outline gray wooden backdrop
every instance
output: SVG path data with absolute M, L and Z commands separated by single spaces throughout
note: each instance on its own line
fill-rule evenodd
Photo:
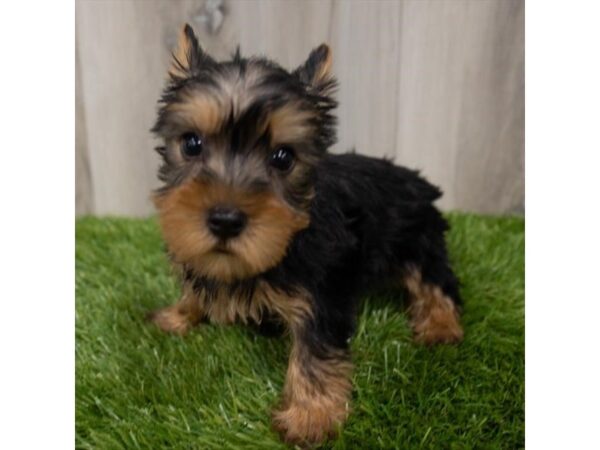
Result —
M 156 101 L 164 81 L 170 53 L 181 24 L 187 21 L 194 27 L 204 48 L 218 58 L 228 57 L 239 43 L 243 54 L 268 54 L 286 67 L 295 68 L 321 42 L 329 42 L 333 51 L 333 69 L 340 82 L 339 141 L 333 151 L 341 152 L 354 147 L 362 154 L 394 157 L 398 163 L 423 170 L 427 177 L 445 190 L 441 208 L 493 213 L 516 213 L 524 211 L 524 2 L 520 0 L 241 0 L 77 0 L 76 5 L 76 210 L 78 214 L 151 215 L 150 191 L 157 186 L 155 174 L 159 159 L 152 149 L 158 144 L 148 131 L 154 120 Z

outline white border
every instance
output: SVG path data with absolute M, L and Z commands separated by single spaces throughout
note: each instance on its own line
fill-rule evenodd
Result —
M 527 364 L 526 409 L 527 449 L 600 448 L 600 435 L 596 427 L 599 420 L 600 388 L 600 295 L 598 291 L 600 238 L 599 200 L 600 188 L 600 3 L 593 1 L 526 1 L 526 103 L 527 297 Z M 0 412 L 2 416 L 1 448 L 70 448 L 74 446 L 74 2 L 42 1 L 2 2 L 0 13 L 0 43 L 3 66 L 0 72 L 2 141 L 0 179 L 2 272 L 0 338 L 2 361 L 0 372 Z
M 528 449 L 599 449 L 600 353 L 600 295 L 598 285 L 600 274 L 599 252 L 600 232 L 600 3 L 596 1 L 528 1 L 526 5 L 526 333 L 526 443 Z
M 74 447 L 74 59 L 74 3 L 70 1 L 46 1 L 2 2 L 0 8 L 0 53 L 3 65 L 0 70 L 2 139 L 0 145 L 0 199 L 2 210 L 0 221 L 1 276 L 0 345 L 0 411 L 1 417 L 0 448 L 68 449 Z

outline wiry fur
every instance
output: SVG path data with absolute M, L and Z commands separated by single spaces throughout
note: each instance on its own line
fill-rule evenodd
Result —
M 463 337 L 458 320 L 459 286 L 450 267 L 443 238 L 448 225 L 433 203 L 442 193 L 415 172 L 386 161 L 352 154 L 332 155 L 326 151 L 335 142 L 335 119 L 331 112 L 336 103 L 332 96 L 336 83 L 331 74 L 331 53 L 326 45 L 319 46 L 297 70 L 290 72 L 263 58 L 242 58 L 238 51 L 230 61 L 216 62 L 202 50 L 188 25 L 182 31 L 154 130 L 166 143 L 158 149 L 164 161 L 158 175 L 164 184 L 154 195 L 162 228 L 172 262 L 182 270 L 183 296 L 178 304 L 154 313 L 153 319 L 162 329 L 181 333 L 203 320 L 224 323 L 238 321 L 266 326 L 272 324 L 288 328 L 294 342 L 281 407 L 274 413 L 274 425 L 286 440 L 303 444 L 317 442 L 335 434 L 349 412 L 351 365 L 348 340 L 353 336 L 358 300 L 364 291 L 385 281 L 400 282 L 409 290 L 411 320 L 417 340 L 424 343 L 455 342 Z M 218 204 L 233 204 L 249 216 L 247 228 L 238 236 L 222 243 L 206 227 L 207 210 Z M 282 145 L 292 146 L 298 159 L 289 173 L 273 173 L 266 161 L 271 151 Z M 201 154 L 193 160 L 182 156 L 182 135 L 191 132 L 200 134 L 205 145 Z

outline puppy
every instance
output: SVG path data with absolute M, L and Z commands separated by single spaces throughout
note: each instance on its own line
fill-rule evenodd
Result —
M 165 142 L 157 149 L 164 160 L 158 175 L 163 184 L 153 196 L 170 258 L 181 274 L 182 296 L 176 304 L 153 313 L 152 320 L 163 330 L 182 334 L 201 321 L 223 324 L 238 322 L 266 327 L 283 327 L 291 334 L 292 345 L 281 403 L 273 415 L 273 424 L 287 442 L 310 445 L 334 436 L 349 414 L 352 364 L 348 346 L 355 329 L 358 301 L 367 288 L 390 282 L 402 285 L 408 293 L 410 322 L 416 341 L 426 344 L 458 342 L 464 336 L 459 321 L 459 296 L 457 279 L 449 265 L 444 237 L 448 225 L 433 203 L 442 193 L 415 172 L 386 161 L 352 154 L 332 155 L 327 150 L 336 140 L 333 93 L 337 84 L 331 73 L 332 51 L 324 44 L 313 50 L 303 64 L 291 72 L 264 58 L 242 58 L 238 52 L 229 61 L 217 62 L 202 50 L 192 29 L 187 24 L 181 31 L 153 131 Z

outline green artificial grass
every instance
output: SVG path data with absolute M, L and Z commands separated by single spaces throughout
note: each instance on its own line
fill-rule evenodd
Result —
M 289 340 L 263 337 L 241 326 L 222 327 L 203 324 L 184 337 L 166 335 L 143 320 L 146 312 L 169 304 L 178 297 L 179 288 L 170 271 L 155 220 L 81 218 L 76 227 L 76 447 L 83 449 L 187 449 L 222 448 L 277 449 L 286 448 L 270 428 L 270 409 L 276 403 L 283 384 Z M 515 449 L 524 447 L 524 220 L 520 218 L 494 218 L 452 213 L 448 216 L 452 227 L 448 237 L 451 259 L 463 284 L 465 341 L 458 346 L 425 347 L 413 344 L 397 293 L 379 293 L 365 299 L 353 344 L 354 374 L 353 411 L 340 437 L 322 448 L 346 448 Z

